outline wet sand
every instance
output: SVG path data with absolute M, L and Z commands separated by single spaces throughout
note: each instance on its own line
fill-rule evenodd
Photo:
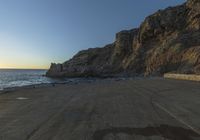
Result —
M 200 140 L 200 83 L 196 82 L 187 81 L 169 80 L 156 78 L 154 79 L 120 80 L 97 81 L 88 83 L 67 84 L 32 88 L 20 88 L 13 91 L 7 92 L 0 94 L 0 140 L 147 140 Z

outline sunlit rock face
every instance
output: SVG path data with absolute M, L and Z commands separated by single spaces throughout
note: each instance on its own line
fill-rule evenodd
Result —
M 199 30 L 200 28 L 200 1 L 198 0 L 190 0 L 186 3 L 188 10 L 188 22 L 190 29 Z
M 145 76 L 152 75 L 161 75 L 164 73 L 168 72 L 189 73 L 200 74 L 200 0 L 189 0 L 185 3 L 175 7 L 170 7 L 163 10 L 160 10 L 146 18 L 142 24 L 136 29 L 122 31 L 116 34 L 116 39 L 113 43 L 101 48 L 97 48 L 81 51 L 71 59 L 62 64 L 54 65 L 53 63 L 46 76 L 64 76 L 69 77 L 92 76 L 128 76 L 141 75 Z

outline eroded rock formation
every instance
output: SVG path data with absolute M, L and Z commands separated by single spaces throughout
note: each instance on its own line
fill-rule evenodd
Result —
M 146 18 L 139 28 L 120 32 L 116 34 L 116 38 L 115 42 L 102 48 L 95 48 L 81 51 L 71 59 L 61 64 L 52 64 L 51 67 L 47 73 L 47 76 L 63 76 L 70 77 L 93 76 L 116 76 L 142 75 L 146 76 L 151 75 L 161 75 L 164 73 L 168 72 L 189 73 L 200 74 L 200 0 L 189 0 L 185 3 L 175 7 L 170 7 L 164 10 L 160 10 Z

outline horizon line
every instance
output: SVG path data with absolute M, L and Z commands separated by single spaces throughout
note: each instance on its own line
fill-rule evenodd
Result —
M 0 68 L 0 70 L 48 70 L 48 68 Z

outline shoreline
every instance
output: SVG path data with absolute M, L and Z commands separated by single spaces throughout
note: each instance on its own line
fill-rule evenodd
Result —
M 169 77 L 171 78 L 166 77 L 166 73 L 163 77 L 161 76 L 150 76 L 146 77 L 142 76 L 128 77 L 95 77 L 88 77 L 82 78 L 84 77 L 76 78 L 78 77 L 74 78 L 53 78 L 51 79 L 58 80 L 57 82 L 47 83 L 36 84 L 20 86 L 11 87 L 5 88 L 1 90 L 0 91 L 0 95 L 6 93 L 21 89 L 33 89 L 43 87 L 53 87 L 57 85 L 69 85 L 83 83 L 87 83 L 99 81 L 115 81 L 132 80 L 136 80 L 153 79 L 167 79 L 171 80 L 186 81 L 195 82 L 199 82 L 199 81 L 184 79 L 180 79 Z
M 55 85 L 59 85 L 72 84 L 76 84 L 81 82 L 89 82 L 89 80 L 85 80 L 83 81 L 83 79 L 79 78 L 70 78 L 72 79 L 64 80 L 61 82 L 44 83 L 38 84 L 34 84 L 28 85 L 18 86 L 5 88 L 1 90 L 0 91 L 0 95 L 6 93 L 22 89 L 33 89 L 43 87 L 54 87 Z M 97 78 L 94 79 L 97 80 Z M 77 80 L 78 79 L 80 80 Z
M 11 92 L 22 89 L 33 89 L 43 87 L 53 87 L 57 85 L 70 85 L 82 83 L 88 83 L 98 81 L 119 81 L 128 80 L 145 79 L 154 79 L 156 78 L 163 79 L 163 77 L 143 77 L 137 76 L 139 77 L 114 77 L 110 78 L 112 77 L 102 78 L 97 77 L 81 78 L 70 78 L 66 80 L 62 80 L 59 82 L 46 83 L 36 84 L 20 86 L 11 87 L 5 88 L 1 90 L 0 91 L 0 95 L 3 94 Z M 61 77 L 59 80 L 62 79 Z M 57 79 L 56 77 L 55 79 Z

